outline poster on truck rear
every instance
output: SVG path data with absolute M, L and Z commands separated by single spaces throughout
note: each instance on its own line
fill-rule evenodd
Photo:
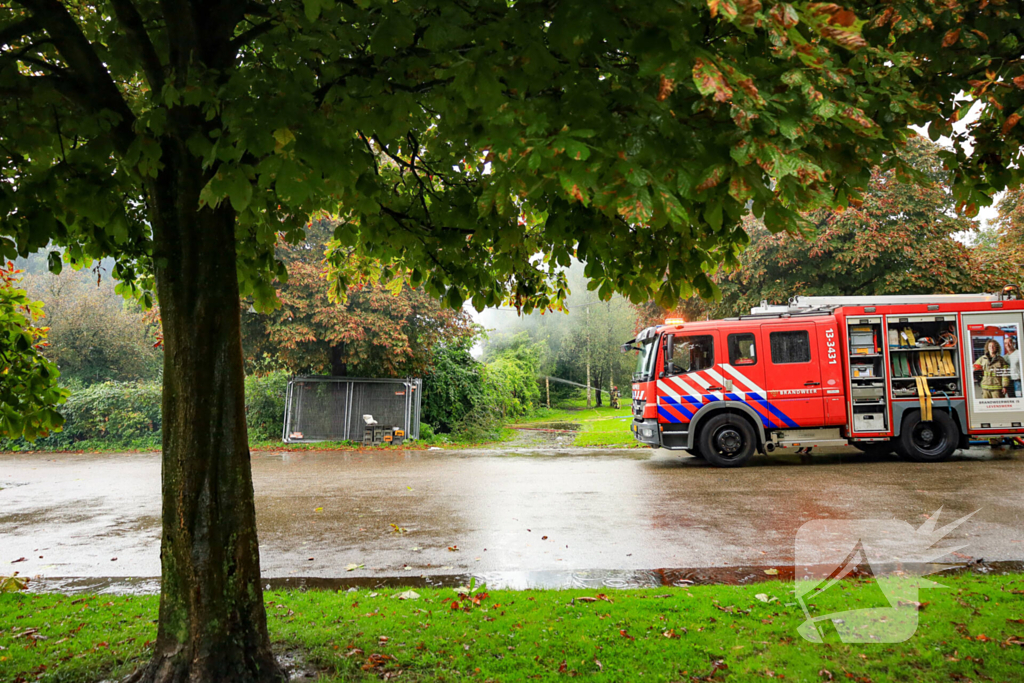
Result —
M 967 337 L 964 351 L 971 361 L 968 374 L 973 410 L 981 412 L 1021 411 L 1024 407 L 1021 385 L 1019 340 L 1020 325 L 1016 323 L 967 324 Z

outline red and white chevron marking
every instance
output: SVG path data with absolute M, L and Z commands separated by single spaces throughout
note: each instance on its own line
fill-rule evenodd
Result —
M 722 401 L 725 394 L 730 394 L 741 400 L 746 400 L 747 394 L 751 394 L 756 398 L 767 398 L 764 390 L 729 364 L 720 364 L 710 369 L 659 379 L 657 385 L 659 394 L 667 395 L 677 401 L 681 400 L 684 396 L 690 396 L 704 403 L 709 396 Z M 728 378 L 733 384 L 733 391 L 723 391 Z

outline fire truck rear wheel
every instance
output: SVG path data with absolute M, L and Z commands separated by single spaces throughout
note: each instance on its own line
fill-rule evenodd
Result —
M 957 448 L 960 436 L 958 427 L 950 415 L 943 410 L 933 410 L 932 421 L 922 421 L 920 412 L 915 411 L 904 419 L 898 441 L 900 454 L 911 460 L 918 462 L 937 462 L 947 459 Z
M 722 413 L 709 418 L 701 427 L 699 438 L 699 453 L 711 464 L 720 467 L 737 467 L 745 465 L 753 455 L 756 445 L 756 437 L 750 421 L 739 415 L 728 413 Z

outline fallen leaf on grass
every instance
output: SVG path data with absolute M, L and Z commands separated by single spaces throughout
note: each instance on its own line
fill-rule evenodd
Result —
M 357 569 L 364 568 L 364 564 L 359 564 L 351 563 L 346 566 L 346 571 L 353 571 Z
M 592 603 L 597 602 L 597 598 L 586 596 L 575 598 L 577 601 L 585 603 Z
M 375 669 L 383 669 L 389 661 L 394 661 L 395 657 L 386 654 L 372 653 L 362 667 L 363 671 L 371 671 Z
M 600 593 L 595 596 L 598 600 L 602 600 L 611 603 L 615 602 L 605 594 L 601 593 Z
M 396 533 L 401 534 L 409 531 L 405 528 L 401 527 L 397 524 L 391 523 L 390 525 L 392 528 L 392 533 Z
M 755 595 L 755 598 L 760 601 L 765 603 L 769 602 L 769 598 L 768 594 L 760 593 Z
M 29 581 L 30 579 L 18 576 L 16 572 L 14 576 L 6 577 L 0 576 L 0 593 L 21 591 L 27 589 Z
M 779 571 L 775 568 L 771 568 L 763 570 L 764 574 L 769 575 L 778 575 Z
M 403 600 L 415 600 L 420 598 L 419 594 L 412 590 L 408 590 L 395 596 L 396 599 Z
M 635 642 L 635 638 L 627 633 L 625 630 L 620 630 L 620 636 L 621 636 L 628 639 Z
M 927 602 L 906 601 L 898 601 L 897 607 L 913 607 L 920 611 L 924 610 L 927 605 L 931 603 Z
M 670 629 L 661 634 L 665 637 L 671 639 L 677 639 L 681 637 L 676 633 L 674 629 Z
M 322 507 L 317 507 L 312 510 L 316 513 L 319 512 L 323 512 L 324 508 Z
M 833 676 L 832 672 L 826 669 L 822 669 L 817 673 L 827 681 L 832 681 L 834 677 Z
M 457 545 L 451 545 L 453 546 L 448 546 L 448 551 L 454 552 L 459 550 Z
M 559 666 L 558 671 L 558 673 L 566 673 L 567 671 L 567 663 L 565 659 L 563 659 Z

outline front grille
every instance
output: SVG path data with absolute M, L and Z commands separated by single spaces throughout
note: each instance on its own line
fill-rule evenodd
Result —
M 642 417 L 646 404 L 645 400 L 638 399 L 634 399 L 632 403 L 632 414 L 636 417 Z

